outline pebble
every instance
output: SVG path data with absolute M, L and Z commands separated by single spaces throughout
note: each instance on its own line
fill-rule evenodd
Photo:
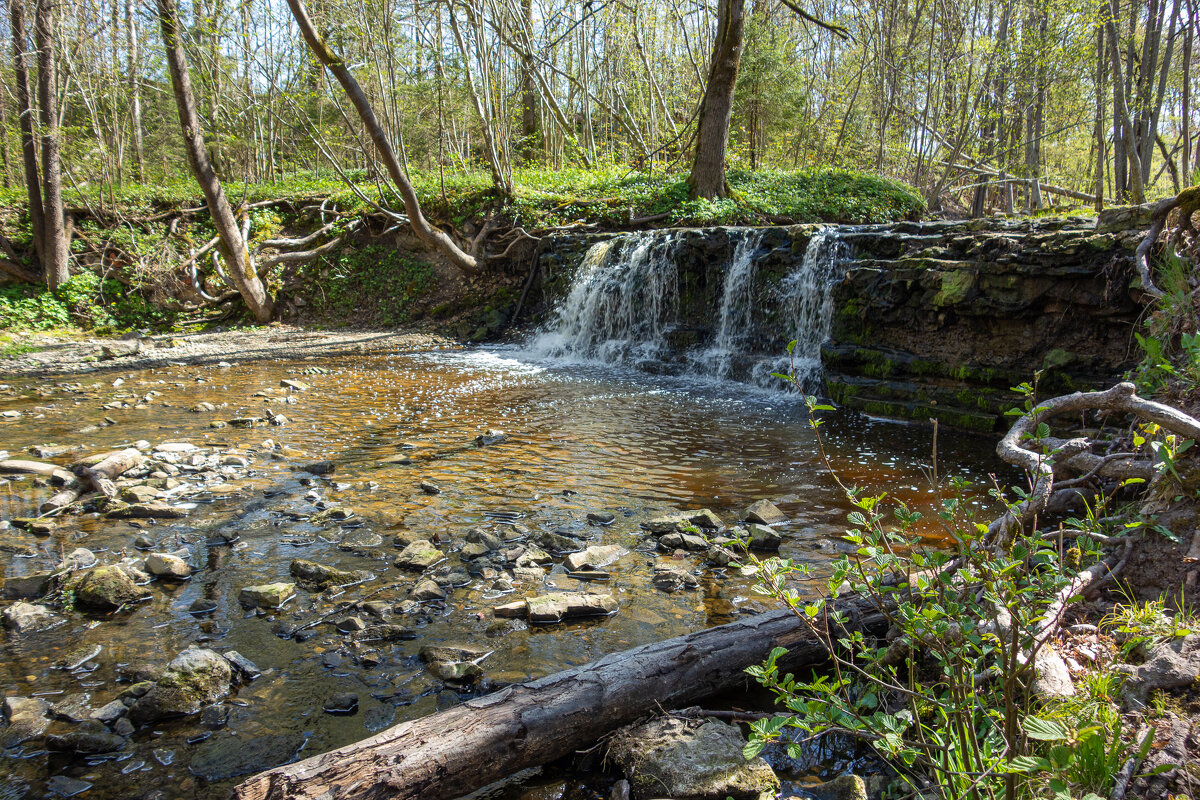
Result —
M 352 693 L 340 693 L 329 698 L 323 705 L 323 709 L 326 713 L 338 715 L 350 715 L 356 713 L 358 709 L 359 699 L 357 695 Z

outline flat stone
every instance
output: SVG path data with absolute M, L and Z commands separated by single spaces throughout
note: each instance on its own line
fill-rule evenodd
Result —
M 528 604 L 522 600 L 495 607 L 493 610 L 494 616 L 502 618 L 524 618 L 528 616 Z
M 108 517 L 119 519 L 141 518 L 166 519 L 180 519 L 186 517 L 188 513 L 187 509 L 172 506 L 162 501 L 149 502 L 118 506 L 107 513 Z
M 350 616 L 338 621 L 335 627 L 341 633 L 354 633 L 365 629 L 366 625 L 360 617 L 354 616 Z
M 399 625 L 391 624 L 378 624 L 368 626 L 357 639 L 362 640 L 403 641 L 417 638 L 417 634 L 412 630 Z
M 50 796 L 71 797 L 79 795 L 92 788 L 92 783 L 62 775 L 55 775 L 47 781 L 47 791 Z
M 573 618 L 608 615 L 615 612 L 619 607 L 615 598 L 611 595 L 603 594 L 562 592 L 527 598 L 528 619 L 532 622 L 551 623 Z
M 287 379 L 282 379 L 279 384 L 281 388 L 288 389 L 297 392 L 306 392 L 311 388 L 310 385 L 302 381 Z
M 357 713 L 359 705 L 359 699 L 357 695 L 352 693 L 339 693 L 327 699 L 323 705 L 322 710 L 327 713 L 337 715 L 351 715 Z
M 431 495 L 439 495 L 443 490 L 437 485 L 428 481 L 424 481 L 419 484 L 419 487 L 423 493 Z
M 709 546 L 708 542 L 702 537 L 694 534 L 680 533 L 673 533 L 662 536 L 658 542 L 659 549 L 668 552 L 676 550 L 682 550 L 698 552 L 707 550 Z
M 695 529 L 718 529 L 724 525 L 718 516 L 709 509 L 701 509 L 697 511 L 686 511 L 654 518 L 642 523 L 642 528 L 654 535 L 660 535 L 677 532 L 688 533 Z
M 153 448 L 153 452 L 158 453 L 189 453 L 199 449 L 195 444 L 188 442 L 165 442 L 157 445 Z
M 308 464 L 298 468 L 302 471 L 308 472 L 314 475 L 327 475 L 336 472 L 336 464 L 330 460 L 326 460 Z
M 240 678 L 248 682 L 256 679 L 262 675 L 261 670 L 250 660 L 235 650 L 230 650 L 223 653 L 223 657 L 228 661 Z
M 565 567 L 571 571 L 586 569 L 599 569 L 613 563 L 629 552 L 626 549 L 616 545 L 596 545 L 588 547 L 581 552 L 569 554 L 564 561 Z
M 153 501 L 159 496 L 159 492 L 151 487 L 143 485 L 137 485 L 124 488 L 120 492 L 121 499 L 130 504 L 147 503 Z
M 751 504 L 744 512 L 744 518 L 749 522 L 767 525 L 783 524 L 788 521 L 787 516 L 771 501 L 764 499 Z
M 93 716 L 94 710 L 90 704 L 91 695 L 86 693 L 74 693 L 66 696 L 51 705 L 49 710 L 51 715 L 57 718 L 73 722 L 81 722 L 89 719 Z
M 394 566 L 401 569 L 422 571 L 445 559 L 444 553 L 436 548 L 429 540 L 419 540 L 413 542 L 404 548 L 394 561 Z
M 54 576 L 49 573 L 37 573 L 32 575 L 7 577 L 4 581 L 4 598 L 9 599 L 35 599 L 44 596 L 48 591 Z
M 82 754 L 95 754 L 112 752 L 121 749 L 126 741 L 123 737 L 110 733 L 82 731 L 73 731 L 62 734 L 53 734 L 46 737 L 46 746 L 48 750 L 57 751 L 75 752 Z
M 242 589 L 239 594 L 239 601 L 243 607 L 254 608 L 274 609 L 281 606 L 294 596 L 296 587 L 294 583 L 278 582 L 269 584 L 247 587 Z
M 616 518 L 611 512 L 604 511 L 600 512 L 589 512 L 586 517 L 588 522 L 594 525 L 606 526 L 612 524 Z
M 696 588 L 699 584 L 698 580 L 686 567 L 674 564 L 661 563 L 655 566 L 652 582 L 655 587 L 664 591 L 672 592 L 684 589 Z
M 50 726 L 51 720 L 47 715 L 49 703 L 40 698 L 31 698 L 10 696 L 4 698 L 3 705 L 4 717 L 8 724 L 6 728 L 0 732 L 0 746 L 7 749 L 41 736 Z
M 867 785 L 859 775 L 847 774 L 819 784 L 804 786 L 805 790 L 817 800 L 868 800 Z

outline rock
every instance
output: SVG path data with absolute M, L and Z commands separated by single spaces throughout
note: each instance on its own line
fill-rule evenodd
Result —
M 744 517 L 748 522 L 757 523 L 770 526 L 771 525 L 786 523 L 788 519 L 778 507 L 768 500 L 764 499 L 751 504 L 744 512 Z
M 436 661 L 425 664 L 427 669 L 434 677 L 447 682 L 458 683 L 473 683 L 484 675 L 480 666 L 471 662 L 450 662 Z
M 21 634 L 48 628 L 58 624 L 63 620 L 44 606 L 32 604 L 20 600 L 4 610 L 3 615 L 5 626 Z
M 187 610 L 192 616 L 201 617 L 209 615 L 217 611 L 218 605 L 215 601 L 204 599 L 197 599 L 190 604 Z
M 4 597 L 8 599 L 34 599 L 42 597 L 48 592 L 54 577 L 51 573 L 36 573 L 31 575 L 7 577 L 4 581 Z
M 523 600 L 495 607 L 493 610 L 495 616 L 501 618 L 523 618 L 528 616 L 528 604 Z
M 620 767 L 630 781 L 633 797 L 639 799 L 661 797 L 686 798 L 690 800 L 767 800 L 774 797 L 780 786 L 778 778 L 761 756 L 747 762 L 742 753 L 746 741 L 737 727 L 716 720 L 664 718 L 620 730 L 608 746 L 608 758 Z
M 47 716 L 50 704 L 40 698 L 30 698 L 14 696 L 4 697 L 2 709 L 4 717 L 8 724 L 4 730 L 0 732 L 0 744 L 5 750 L 41 736 L 48 728 L 52 720 Z
M 697 552 L 709 549 L 709 543 L 702 537 L 694 534 L 682 533 L 673 533 L 662 536 L 658 542 L 659 549 L 668 552 L 675 550 L 684 550 Z
M 1125 683 L 1122 692 L 1122 700 L 1127 707 L 1133 710 L 1142 710 L 1151 691 L 1160 689 L 1167 690 L 1189 686 L 1200 677 L 1200 634 L 1193 633 L 1183 637 L 1177 637 L 1160 643 L 1151 648 L 1145 662 L 1136 668 Z
M 187 509 L 174 507 L 163 501 L 155 501 L 151 502 L 119 506 L 107 512 L 107 516 L 117 519 L 143 518 L 152 519 L 180 519 L 187 516 Z
M 111 360 L 122 357 L 132 356 L 138 354 L 141 350 L 142 344 L 140 340 L 125 341 L 113 340 L 101 345 L 100 360 Z
M 260 735 L 244 738 L 229 736 L 213 737 L 199 746 L 190 761 L 189 772 L 206 781 L 218 781 L 261 771 L 293 761 L 303 748 L 307 740 L 303 735 L 289 733 Z
M 84 754 L 93 754 L 113 752 L 122 748 L 126 741 L 123 737 L 107 732 L 94 732 L 81 730 L 60 734 L 54 734 L 46 736 L 46 748 L 52 751 L 63 751 Z
M 656 588 L 669 592 L 673 592 L 682 589 L 689 589 L 696 588 L 699 584 L 698 580 L 685 566 L 661 563 L 655 566 L 652 581 Z
M 73 571 L 91 568 L 97 564 L 98 560 L 91 550 L 84 548 L 76 548 L 60 562 L 57 569 L 61 571 Z
M 262 675 L 261 670 L 251 661 L 237 651 L 233 650 L 229 650 L 222 655 L 230 664 L 233 668 L 234 672 L 243 680 L 247 682 L 253 681 Z
M 352 693 L 339 693 L 327 699 L 322 707 L 323 711 L 330 714 L 339 715 L 351 715 L 357 713 L 359 704 L 359 699 L 357 695 Z
M 386 602 L 380 601 L 369 601 L 361 605 L 364 611 L 379 619 L 385 619 L 391 613 L 391 608 Z
M 535 546 L 529 546 L 516 558 L 515 563 L 517 567 L 526 567 L 547 565 L 553 563 L 555 559 L 550 554 Z
M 287 379 L 280 380 L 280 387 L 286 389 L 297 392 L 306 392 L 311 388 L 310 385 L 302 381 Z
M 535 534 L 532 541 L 538 546 L 552 553 L 575 553 L 584 549 L 584 544 L 577 539 L 552 532 L 540 532 Z
M 343 570 L 304 559 L 297 559 L 292 561 L 289 570 L 292 577 L 307 588 L 312 587 L 319 591 L 329 586 L 338 586 L 352 584 L 362 581 L 364 577 L 362 573 Z
M 165 553 L 152 553 L 146 558 L 145 565 L 146 571 L 158 578 L 163 578 L 171 580 L 184 580 L 190 577 L 192 573 L 191 568 L 184 559 L 174 555 Z
M 466 539 L 467 543 L 479 543 L 485 545 L 489 551 L 499 550 L 503 545 L 503 541 L 499 536 L 484 530 L 477 528 L 472 528 L 467 532 Z
M 150 690 L 134 702 L 130 709 L 130 716 L 135 722 L 144 723 L 198 713 L 205 707 L 228 694 L 231 688 L 232 672 L 229 662 L 219 654 L 209 649 L 190 648 L 177 655 L 169 664 Z
M 116 699 L 93 711 L 90 718 L 111 726 L 117 720 L 125 715 L 128 709 L 126 705 L 123 701 Z
M 552 623 L 571 618 L 608 615 L 617 611 L 619 606 L 613 595 L 590 593 L 576 593 L 562 592 L 528 598 L 525 602 L 527 607 L 528 618 L 531 622 Z
M 336 470 L 336 464 L 329 459 L 324 461 L 314 462 L 299 468 L 299 470 L 315 475 L 324 475 L 333 474 Z
M 628 550 L 616 545 L 598 545 L 587 547 L 583 552 L 569 554 L 564 561 L 565 567 L 571 571 L 586 569 L 599 569 L 613 563 L 626 554 Z
M 13 517 L 10 521 L 12 526 L 28 532 L 38 536 L 46 536 L 50 534 L 54 531 L 55 525 L 51 520 L 38 518 Z
M 589 512 L 586 517 L 588 522 L 594 525 L 605 526 L 612 524 L 616 517 L 610 512 Z
M 159 492 L 151 487 L 144 485 L 137 485 L 126 487 L 120 491 L 120 498 L 129 504 L 148 503 L 154 500 L 159 496 Z
M 429 540 L 417 540 L 405 547 L 394 561 L 394 566 L 398 568 L 419 571 L 427 569 L 445 558 L 444 553 L 436 548 Z
M 480 542 L 468 542 L 463 546 L 459 552 L 459 556 L 462 561 L 468 562 L 486 555 L 490 552 L 488 546 Z
M 199 722 L 202 727 L 214 730 L 225 727 L 228 722 L 230 714 L 230 708 L 226 705 L 221 704 L 217 705 L 211 705 L 203 709 L 200 715 Z
M 502 431 L 495 429 L 488 429 L 485 433 L 475 437 L 474 442 L 476 446 L 488 446 L 502 443 L 508 440 L 509 436 Z
M 150 590 L 136 584 L 124 570 L 116 566 L 101 566 L 91 570 L 80 580 L 75 589 L 75 595 L 77 602 L 86 607 L 101 609 L 112 609 L 147 599 L 151 596 Z
M 689 533 L 694 529 L 718 529 L 724 525 L 718 516 L 709 509 L 701 509 L 697 511 L 682 512 L 655 518 L 642 523 L 641 527 L 654 535 L 661 535 L 674 532 Z
M 829 781 L 814 785 L 804 786 L 805 790 L 817 800 L 869 800 L 866 785 L 863 779 L 857 775 L 851 774 L 846 774 Z
M 71 722 L 81 722 L 89 719 L 94 715 L 94 710 L 90 705 L 91 695 L 86 693 L 69 694 L 50 706 L 49 712 L 53 717 Z
M 445 599 L 447 595 L 445 591 L 440 587 L 438 583 L 431 579 L 421 579 L 409 592 L 409 598 L 420 602 Z
M 1033 694 L 1042 698 L 1054 698 L 1060 700 L 1074 696 L 1076 692 L 1068 666 L 1059 652 L 1048 644 L 1038 653 L 1035 665 L 1035 679 L 1031 688 Z
M 337 631 L 345 634 L 354 633 L 365 629 L 366 625 L 360 617 L 355 616 L 351 616 L 342 619 L 335 626 Z
M 62 775 L 56 775 L 48 780 L 46 786 L 49 795 L 63 797 L 71 797 L 82 794 L 92 788 L 92 783 Z
M 754 523 L 750 523 L 747 527 L 749 535 L 749 545 L 752 549 L 765 550 L 778 550 L 782 542 L 782 536 L 772 528 L 766 525 Z
M 705 554 L 704 559 L 706 564 L 717 567 L 725 567 L 735 563 L 740 563 L 740 557 L 731 550 L 725 547 L 715 545 L 709 547 Z
M 158 453 L 189 453 L 199 449 L 195 444 L 188 442 L 163 442 L 153 448 L 153 452 Z
M 442 489 L 437 485 L 428 481 L 419 482 L 419 487 L 423 493 L 431 495 L 437 495 L 441 493 Z
M 278 582 L 276 583 L 246 587 L 239 592 L 239 601 L 243 607 L 252 608 L 274 609 L 280 607 L 294 596 L 296 587 L 294 583 Z

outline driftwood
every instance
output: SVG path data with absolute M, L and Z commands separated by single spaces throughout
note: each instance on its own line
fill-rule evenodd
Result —
M 645 716 L 655 707 L 677 708 L 746 683 L 745 667 L 762 662 L 775 646 L 790 650 L 783 664 L 791 670 L 826 663 L 826 647 L 789 610 L 781 610 L 625 651 L 536 681 L 512 686 L 456 707 L 401 724 L 355 744 L 256 775 L 234 789 L 236 800 L 363 800 L 373 798 L 437 800 L 462 796 L 522 769 L 546 763 L 590 745 L 609 732 Z M 857 598 L 830 604 L 848 614 L 853 627 L 878 636 L 886 630 L 885 618 L 867 601 Z
M 0 461 L 0 474 L 27 474 L 38 475 L 51 478 L 55 483 L 66 483 L 72 479 L 71 473 L 54 464 L 28 460 L 10 459 Z
M 76 470 L 76 474 L 87 484 L 96 491 L 111 499 L 117 497 L 117 490 L 112 480 L 130 469 L 140 465 L 145 457 L 135 448 L 129 448 L 109 455 L 101 461 L 93 466 L 79 466 Z

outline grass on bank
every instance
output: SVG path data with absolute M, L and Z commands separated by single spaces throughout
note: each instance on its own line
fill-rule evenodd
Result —
M 502 211 L 515 223 L 533 229 L 582 223 L 610 226 L 628 225 L 630 218 L 663 215 L 656 225 L 717 225 L 826 222 L 851 223 L 885 222 L 920 218 L 925 212 L 925 203 L 917 191 L 900 182 L 852 170 L 819 168 L 791 172 L 731 170 L 729 176 L 732 198 L 714 201 L 687 199 L 686 173 L 645 173 L 614 166 L 596 169 L 516 169 L 513 174 L 515 192 Z M 122 186 L 85 185 L 63 191 L 67 206 L 108 212 L 114 209 L 129 217 L 157 213 L 176 208 L 201 208 L 204 201 L 196 183 L 181 176 L 178 180 L 150 185 L 126 184 Z M 434 218 L 459 225 L 485 217 L 496 208 L 497 198 L 486 172 L 416 171 L 410 176 L 424 208 Z M 277 182 L 253 184 L 226 181 L 225 190 L 233 202 L 255 202 L 274 199 L 293 202 L 329 197 L 345 210 L 371 210 L 335 174 L 306 174 Z M 0 208 L 24 209 L 26 197 L 20 188 L 0 189 Z M 353 175 L 369 196 L 375 195 L 374 184 L 360 171 Z M 391 207 L 402 207 L 398 196 L 388 199 Z

